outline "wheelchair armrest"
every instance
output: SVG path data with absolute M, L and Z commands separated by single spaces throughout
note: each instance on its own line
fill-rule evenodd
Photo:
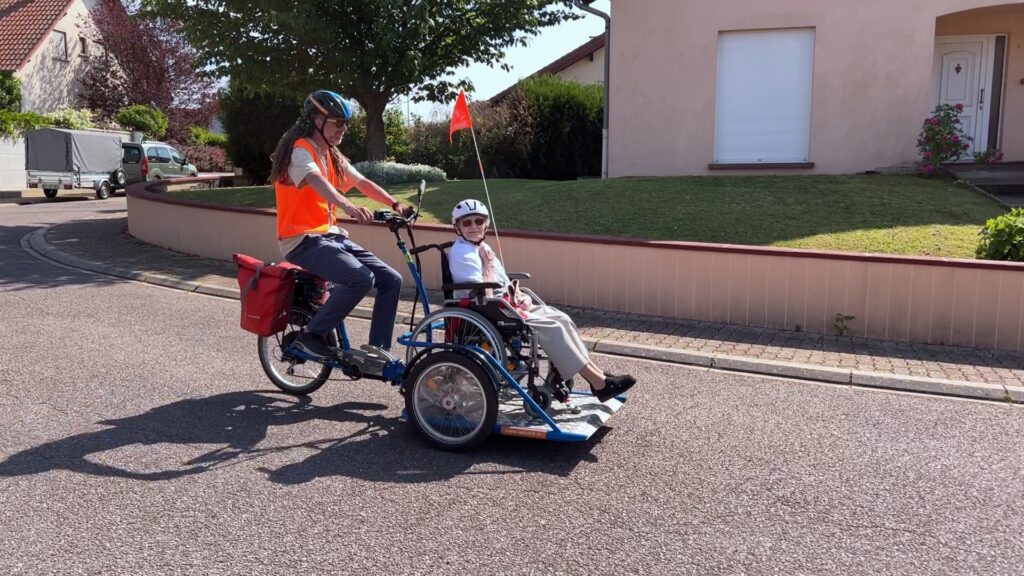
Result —
M 506 273 L 506 276 L 511 280 L 516 280 L 531 279 L 531 274 L 523 272 L 516 272 L 514 273 Z
M 498 282 L 481 282 L 479 283 L 459 283 L 445 284 L 441 287 L 443 291 L 468 290 L 500 289 L 504 286 Z

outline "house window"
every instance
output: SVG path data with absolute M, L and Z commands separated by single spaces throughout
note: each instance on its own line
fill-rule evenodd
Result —
M 79 53 L 80 57 L 85 58 L 89 58 L 89 48 L 87 38 L 84 36 L 79 36 Z
M 51 49 L 53 58 L 63 60 L 68 60 L 68 50 L 66 34 L 64 32 L 57 30 L 53 30 L 51 36 Z
M 809 148 L 814 29 L 788 29 L 733 32 L 719 33 L 715 128 L 715 163 L 792 163 L 809 161 Z

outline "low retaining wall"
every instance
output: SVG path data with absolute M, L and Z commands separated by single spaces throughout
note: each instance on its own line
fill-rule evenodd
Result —
M 836 334 L 836 315 L 854 317 L 840 322 L 848 335 L 902 341 L 1023 351 L 1022 318 L 1024 311 L 1024 264 L 973 260 L 891 256 L 682 242 L 644 241 L 605 237 L 507 231 L 501 233 L 506 270 L 531 272 L 530 286 L 551 303 L 715 322 Z M 133 187 L 128 192 L 129 233 L 143 241 L 186 253 L 229 261 L 233 252 L 243 252 L 268 261 L 281 260 L 275 237 L 274 210 L 220 207 L 171 199 Z M 346 223 L 353 239 L 411 279 L 392 235 L 384 226 Z M 419 244 L 448 241 L 454 236 L 449 226 L 421 224 L 414 230 Z M 441 280 L 435 252 L 422 254 L 427 287 L 438 288 Z

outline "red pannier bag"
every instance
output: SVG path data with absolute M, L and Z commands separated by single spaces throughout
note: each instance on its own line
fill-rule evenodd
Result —
M 241 328 L 261 336 L 269 336 L 284 330 L 287 326 L 289 309 L 292 302 L 297 267 L 287 263 L 267 263 L 247 255 L 237 253 L 232 256 L 237 265 L 237 279 L 241 293 Z

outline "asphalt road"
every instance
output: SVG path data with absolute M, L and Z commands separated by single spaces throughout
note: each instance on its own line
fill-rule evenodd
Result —
M 19 239 L 37 227 L 124 207 L 124 199 L 79 200 L 0 207 L 0 574 L 852 574 L 1022 574 L 1024 565 L 1024 412 L 1020 407 L 740 375 L 600 355 L 597 362 L 613 372 L 633 371 L 641 383 L 599 439 L 579 445 L 497 438 L 467 455 L 429 449 L 399 418 L 401 399 L 393 389 L 379 382 L 332 382 L 305 401 L 275 393 L 257 364 L 255 338 L 237 328 L 238 302 L 108 278 L 42 262 L 19 248 Z M 367 322 L 351 321 L 353 342 L 364 341 Z

